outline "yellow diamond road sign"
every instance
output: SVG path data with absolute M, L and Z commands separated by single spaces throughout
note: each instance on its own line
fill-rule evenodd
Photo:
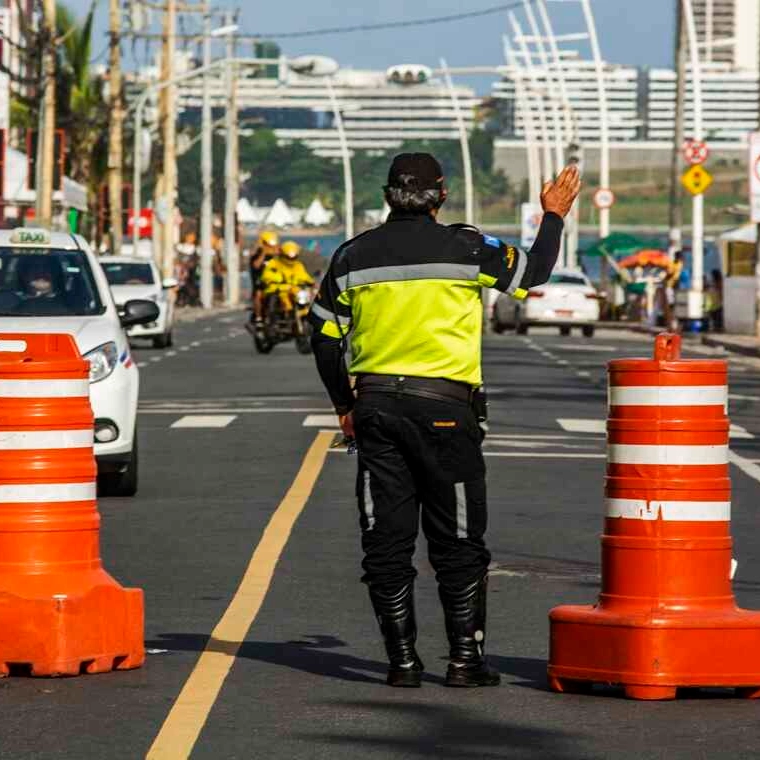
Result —
M 710 186 L 713 182 L 713 176 L 701 165 L 694 165 L 682 175 L 681 181 L 685 188 L 693 195 L 698 195 L 704 193 Z

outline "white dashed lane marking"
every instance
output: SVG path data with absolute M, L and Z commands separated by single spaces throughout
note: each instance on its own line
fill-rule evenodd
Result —
M 228 427 L 237 417 L 233 415 L 186 415 L 173 423 L 170 428 L 179 429 L 186 429 L 190 428 L 197 429 L 224 428 Z

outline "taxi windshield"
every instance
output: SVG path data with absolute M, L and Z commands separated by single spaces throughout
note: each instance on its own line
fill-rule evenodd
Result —
M 101 264 L 110 285 L 150 285 L 155 284 L 155 281 L 151 264 L 145 263 L 105 262 L 101 260 Z
M 105 307 L 101 299 L 86 255 L 82 251 L 6 247 L 0 249 L 0 316 L 90 316 L 105 313 Z

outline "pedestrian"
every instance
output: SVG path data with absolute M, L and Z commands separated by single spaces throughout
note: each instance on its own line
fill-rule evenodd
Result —
M 486 486 L 480 422 L 485 423 L 481 373 L 482 287 L 493 287 L 523 299 L 529 288 L 547 281 L 558 257 L 564 220 L 581 188 L 577 167 L 569 167 L 542 189 L 544 216 L 536 241 L 529 255 L 467 225 L 442 226 L 436 216 L 448 196 L 441 166 L 430 153 L 397 155 L 390 168 L 385 196 L 392 211 L 386 223 L 345 243 L 335 254 L 312 309 L 313 345 L 318 369 L 338 415 L 345 438 L 357 441 L 359 456 L 357 488 L 364 555 L 364 577 L 389 657 L 388 685 L 413 687 L 420 686 L 423 666 L 415 647 L 417 633 L 413 597 L 415 570 L 412 563 L 420 515 L 444 611 L 451 658 L 445 684 L 466 687 L 498 685 L 500 676 L 488 667 L 483 654 L 486 624 L 486 589 L 490 555 L 484 540 L 486 525 Z M 351 374 L 356 377 L 356 397 L 344 359 L 347 334 L 351 333 Z
M 724 327 L 723 306 L 723 279 L 722 272 L 718 269 L 713 269 L 711 272 L 712 281 L 706 289 L 706 294 L 709 293 L 709 308 L 705 307 L 708 314 L 710 329 L 715 332 L 723 332 Z

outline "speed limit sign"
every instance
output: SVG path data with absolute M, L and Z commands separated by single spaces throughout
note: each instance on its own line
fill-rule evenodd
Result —
M 685 142 L 682 149 L 684 160 L 691 165 L 700 165 L 706 162 L 710 154 L 708 146 L 705 142 L 690 139 Z
M 615 204 L 615 196 L 612 190 L 605 188 L 599 188 L 594 195 L 593 201 L 597 209 L 602 210 L 609 209 Z

